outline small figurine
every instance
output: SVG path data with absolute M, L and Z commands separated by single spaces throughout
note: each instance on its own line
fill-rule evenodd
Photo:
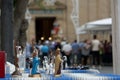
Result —
M 57 47 L 56 51 L 55 64 L 55 74 L 54 72 L 55 77 L 56 77 L 60 76 L 61 72 L 61 66 L 62 60 L 60 54 L 60 49 L 58 48 Z
M 54 65 L 52 60 L 50 60 L 49 67 L 48 73 L 49 72 L 48 74 L 53 74 L 53 71 Z
M 38 69 L 40 62 L 38 57 L 38 53 L 37 49 L 34 49 L 33 54 L 33 58 L 32 67 L 31 76 L 29 77 L 41 77 L 41 76 Z
M 21 77 L 22 75 L 22 74 L 19 70 L 19 61 L 18 63 L 19 59 L 18 57 L 20 57 L 18 55 L 20 51 L 19 52 L 20 48 L 19 50 L 20 45 L 19 47 L 19 41 L 18 43 L 15 39 L 14 41 L 14 47 L 15 59 L 15 64 L 14 62 L 15 66 L 15 70 L 12 74 L 12 77 Z
M 18 60 L 18 64 L 20 72 L 23 72 L 25 68 L 25 55 L 22 50 L 21 46 L 18 46 L 18 51 L 17 56 Z
M 54 72 L 54 63 L 55 57 L 52 52 L 51 50 L 49 57 L 49 63 L 48 74 L 53 74 Z
M 64 69 L 68 67 L 67 62 L 67 57 L 65 56 L 63 56 L 63 61 L 62 65 L 63 63 L 62 69 Z
M 47 56 L 44 56 L 43 64 L 43 68 L 47 73 L 49 66 L 49 64 Z

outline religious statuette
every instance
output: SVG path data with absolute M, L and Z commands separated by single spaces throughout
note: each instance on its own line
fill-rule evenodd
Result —
M 55 64 L 55 74 L 54 72 L 55 77 L 59 77 L 61 74 L 61 66 L 62 60 L 60 55 L 60 51 L 59 47 L 56 51 Z

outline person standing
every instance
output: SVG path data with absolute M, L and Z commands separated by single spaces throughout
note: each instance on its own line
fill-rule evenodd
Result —
M 67 65 L 70 66 L 71 65 L 70 60 L 70 59 L 72 48 L 71 43 L 70 45 L 67 41 L 67 44 L 63 45 L 63 46 L 62 50 L 67 58 Z
M 48 57 L 49 53 L 49 47 L 44 43 L 42 47 L 41 48 L 41 53 L 42 53 L 41 57 L 41 61 L 42 63 L 43 61 L 45 56 Z M 42 67 L 44 65 L 41 63 Z
M 80 47 L 78 43 L 77 44 L 77 40 L 74 40 L 74 41 L 71 46 L 72 46 L 72 62 L 73 66 L 75 66 L 79 64 L 78 59 L 80 56 L 79 57 L 80 51 Z
M 90 48 L 91 46 L 88 40 L 85 40 L 82 47 L 81 46 L 81 51 L 82 63 L 83 67 L 84 66 L 88 65 L 88 60 L 90 53 Z
M 95 36 L 94 34 L 93 39 L 91 43 L 92 49 L 93 62 L 93 68 L 95 68 L 96 63 L 100 68 L 100 56 L 99 52 L 100 48 L 100 41 L 98 40 L 96 34 Z

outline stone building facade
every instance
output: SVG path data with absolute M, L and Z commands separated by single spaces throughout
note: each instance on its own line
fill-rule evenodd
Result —
M 40 9 L 39 7 L 31 5 L 29 8 L 30 11 L 32 16 L 32 19 L 31 19 L 29 27 L 27 31 L 27 37 L 29 42 L 32 38 L 35 38 L 36 40 L 36 18 L 43 18 L 47 17 L 52 18 L 50 17 L 57 19 L 57 23 L 60 25 L 60 29 L 59 36 L 64 38 L 71 42 L 76 39 L 76 36 L 74 26 L 72 22 L 71 17 L 70 18 L 72 11 L 73 7 L 72 0 L 54 0 L 56 1 L 60 4 L 57 4 L 58 7 L 54 9 L 50 10 L 52 9 Z M 79 2 L 79 17 L 80 25 L 82 25 L 88 22 L 97 20 L 105 18 L 107 18 L 111 17 L 111 0 L 78 0 Z M 39 36 L 39 38 L 43 37 L 45 36 Z M 63 7 L 59 6 L 61 5 L 65 7 Z M 90 36 L 89 34 L 87 38 Z M 45 31 L 47 30 L 42 30 Z M 85 38 L 84 36 L 83 38 Z

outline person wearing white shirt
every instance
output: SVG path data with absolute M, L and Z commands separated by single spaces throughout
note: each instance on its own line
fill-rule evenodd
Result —
M 70 59 L 72 48 L 71 44 L 68 43 L 64 45 L 62 49 L 65 54 L 65 55 L 67 58 L 67 63 L 69 67 L 71 65 L 70 60 Z
M 99 52 L 100 46 L 100 41 L 98 40 L 96 34 L 95 36 L 94 34 L 93 39 L 91 43 L 92 49 L 93 62 L 93 68 L 95 68 L 95 65 L 99 65 L 100 67 L 100 56 Z

